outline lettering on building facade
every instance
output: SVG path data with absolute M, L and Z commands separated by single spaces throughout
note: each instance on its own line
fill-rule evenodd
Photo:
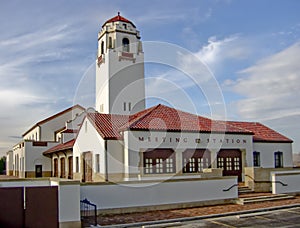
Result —
M 197 144 L 204 143 L 223 144 L 246 144 L 247 142 L 247 140 L 246 139 L 234 138 L 197 138 L 177 137 L 160 137 L 154 136 L 156 137 L 150 137 L 138 136 L 138 140 L 141 142 L 147 142 L 166 143 L 184 143 L 193 142 Z

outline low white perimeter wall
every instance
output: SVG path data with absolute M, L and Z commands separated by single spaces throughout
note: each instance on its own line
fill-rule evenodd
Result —
M 0 187 L 33 187 L 46 186 L 50 186 L 50 182 L 49 179 L 13 179 L 9 180 L 0 180 Z
M 290 193 L 300 193 L 300 170 L 296 171 L 287 171 L 275 172 L 271 172 L 272 184 L 272 192 L 273 194 Z
M 69 223 L 72 225 L 69 227 L 81 227 L 80 216 L 80 182 L 78 181 L 61 180 L 54 178 L 46 179 L 18 179 L 4 180 L 0 180 L 0 187 L 31 187 L 54 186 L 58 186 L 58 193 L 59 219 L 60 227 L 64 227 L 64 223 Z
M 59 221 L 60 223 L 73 222 L 80 222 L 81 217 L 80 216 L 80 182 L 78 181 L 67 181 L 55 180 L 51 180 L 51 186 L 58 186 L 59 216 Z
M 237 177 L 225 177 L 217 179 L 180 180 L 173 181 L 157 182 L 144 181 L 142 182 L 128 182 L 105 184 L 101 184 L 81 185 L 80 198 L 82 200 L 86 198 L 91 202 L 97 205 L 97 209 L 111 209 L 150 206 L 155 206 L 171 204 L 200 202 L 218 200 L 234 199 L 238 197 L 237 184 Z M 228 189 L 233 186 L 229 191 L 223 191 L 224 189 Z

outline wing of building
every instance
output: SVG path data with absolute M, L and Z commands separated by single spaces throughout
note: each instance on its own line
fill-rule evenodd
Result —
M 14 146 L 12 150 L 7 153 L 7 166 L 8 174 L 20 177 L 48 177 L 52 176 L 51 159 L 42 155 L 44 151 L 61 143 L 62 132 L 67 128 L 77 129 L 80 127 L 74 124 L 79 120 L 81 124 L 80 118 L 85 109 L 79 105 L 75 105 L 43 120 L 38 122 L 22 135 L 22 140 Z

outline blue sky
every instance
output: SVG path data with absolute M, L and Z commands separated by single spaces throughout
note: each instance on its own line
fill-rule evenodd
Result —
M 263 1 L 259 0 L 248 1 L 222 0 L 203 1 L 199 0 L 181 1 L 172 0 L 158 1 L 76 1 L 41 1 L 37 0 L 19 1 L 12 0 L 0 2 L 0 103 L 1 107 L 0 118 L 0 153 L 4 153 L 21 139 L 17 138 L 36 122 L 72 105 L 80 94 L 77 89 L 87 83 L 83 78 L 88 78 L 92 81 L 93 66 L 88 70 L 95 59 L 97 44 L 97 34 L 105 20 L 116 15 L 119 10 L 121 15 L 133 21 L 140 31 L 143 42 L 152 41 L 167 42 L 185 49 L 204 62 L 212 72 L 223 94 L 228 119 L 251 121 L 259 121 L 281 132 L 294 140 L 294 152 L 300 152 L 300 63 L 300 1 L 294 0 Z M 146 63 L 147 94 L 157 94 L 171 103 L 176 99 L 176 108 L 196 112 L 201 115 L 210 116 L 210 110 L 202 90 L 194 86 L 182 73 L 171 67 Z M 159 82 L 161 78 L 180 86 L 195 105 L 195 110 L 189 110 L 184 101 L 175 95 L 176 91 L 169 91 Z M 149 99 L 147 106 L 154 105 L 159 100 Z

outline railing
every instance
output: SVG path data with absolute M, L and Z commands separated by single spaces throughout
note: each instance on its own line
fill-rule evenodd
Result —
M 251 179 L 251 181 L 252 179 L 254 183 L 278 183 L 282 185 L 283 186 L 288 186 L 288 184 L 286 184 L 280 181 L 258 181 L 256 180 L 252 177 L 246 174 L 245 177 L 247 177 Z
M 233 188 L 237 186 L 238 186 L 238 184 L 234 184 L 227 189 L 223 189 L 224 192 L 229 191 Z
M 97 223 L 97 206 L 89 201 L 90 200 L 85 199 L 83 200 L 81 200 L 80 203 L 81 217 L 87 218 L 88 217 L 92 217 L 93 215 L 94 219 L 94 224 L 96 227 Z

